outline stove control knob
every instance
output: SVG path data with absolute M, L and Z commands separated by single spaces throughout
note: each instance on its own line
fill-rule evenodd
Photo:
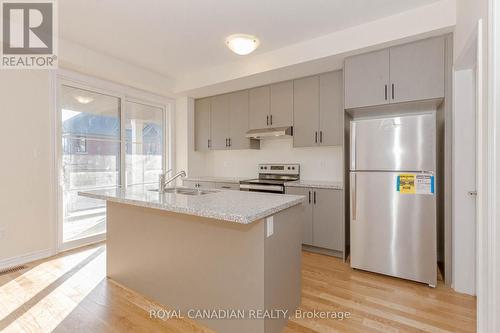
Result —
M 290 168 L 292 167 L 288 167 L 288 170 L 292 169 Z
M 292 170 L 295 170 L 295 167 L 292 167 Z

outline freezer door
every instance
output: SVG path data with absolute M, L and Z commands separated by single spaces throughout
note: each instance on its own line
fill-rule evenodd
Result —
M 350 227 L 351 267 L 426 283 L 435 286 L 437 277 L 436 231 L 436 204 L 435 195 L 425 194 L 407 194 L 397 191 L 397 179 L 399 173 L 387 172 L 350 172 L 350 194 L 351 216 Z
M 435 112 L 417 115 L 410 115 L 377 119 L 364 119 L 351 121 L 351 170 L 361 170 L 420 171 L 435 171 L 436 141 Z

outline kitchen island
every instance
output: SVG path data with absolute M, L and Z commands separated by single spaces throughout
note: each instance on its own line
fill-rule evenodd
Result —
M 107 277 L 154 300 L 184 317 L 192 318 L 217 332 L 279 333 L 300 303 L 301 235 L 301 222 L 298 217 L 299 205 L 306 199 L 300 196 L 219 190 L 215 191 L 187 190 L 161 194 L 146 187 L 138 186 L 124 189 L 103 190 L 79 193 L 85 197 L 107 200 Z

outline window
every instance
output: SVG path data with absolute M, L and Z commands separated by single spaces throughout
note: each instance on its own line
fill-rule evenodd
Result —
M 114 188 L 124 185 L 128 186 L 155 183 L 158 179 L 158 175 L 166 169 L 167 162 L 166 153 L 166 113 L 165 106 L 144 102 L 138 102 L 120 95 L 109 94 L 92 89 L 82 88 L 76 85 L 62 83 L 59 89 L 59 104 L 60 142 L 59 157 L 61 169 L 60 178 L 60 199 L 62 232 L 60 242 L 64 244 L 87 239 L 102 235 L 106 232 L 106 207 L 104 201 L 87 198 L 78 195 L 78 191 Z

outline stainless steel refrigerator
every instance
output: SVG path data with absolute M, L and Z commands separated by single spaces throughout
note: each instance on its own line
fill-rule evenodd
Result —
M 394 117 L 352 120 L 350 128 L 351 139 L 350 176 L 350 229 L 351 267 L 425 283 L 435 287 L 437 278 L 436 201 L 436 125 L 435 112 L 415 114 Z

